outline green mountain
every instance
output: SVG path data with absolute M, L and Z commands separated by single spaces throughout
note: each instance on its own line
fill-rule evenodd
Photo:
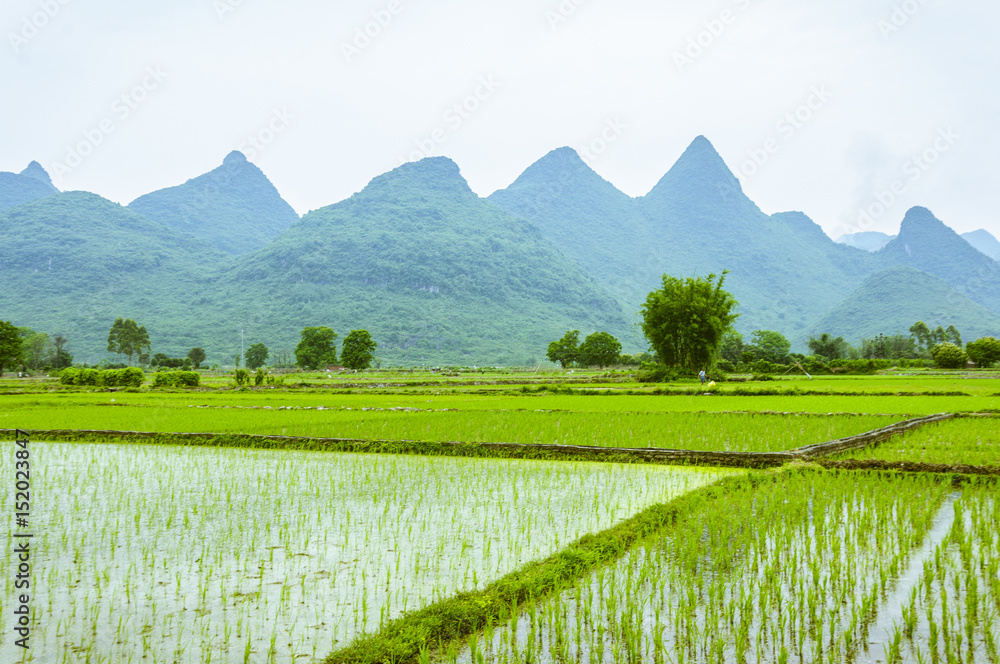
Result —
M 192 301 L 193 293 L 209 291 L 212 287 L 211 270 L 226 257 L 193 239 L 147 219 L 115 203 L 86 192 L 66 192 L 0 212 L 0 306 L 0 318 L 45 332 L 66 334 L 70 339 L 70 350 L 81 361 L 96 361 L 105 355 L 107 334 L 113 320 L 120 316 L 134 318 L 149 329 L 155 346 L 183 352 L 216 334 L 210 318 Z
M 960 235 L 975 248 L 982 253 L 996 261 L 1000 261 L 1000 242 L 991 234 L 985 230 L 981 229 L 974 231 Z
M 489 199 L 511 214 L 529 221 L 538 228 L 544 237 L 582 266 L 586 272 L 624 304 L 628 303 L 630 313 L 638 306 L 635 295 L 649 280 L 645 278 L 640 286 L 636 281 L 636 272 L 643 264 L 633 259 L 644 245 L 639 215 L 633 199 L 620 191 L 593 171 L 572 148 L 564 147 L 550 152 L 527 169 L 507 188 L 493 193 Z
M 0 212 L 25 203 L 57 194 L 59 190 L 53 185 L 48 174 L 38 162 L 33 161 L 20 173 L 0 172 Z
M 505 209 L 537 226 L 545 237 L 586 268 L 598 282 L 616 296 L 627 314 L 634 314 L 665 272 L 675 276 L 708 275 L 728 268 L 727 287 L 741 304 L 740 330 L 772 329 L 781 331 L 798 346 L 805 346 L 807 326 L 850 294 L 874 267 L 873 258 L 861 250 L 836 244 L 802 213 L 766 215 L 743 193 L 741 185 L 708 140 L 699 135 L 646 197 L 631 199 L 597 176 L 568 148 L 552 152 L 523 173 L 513 185 L 489 197 Z
M 129 204 L 129 208 L 152 220 L 193 236 L 228 254 L 240 255 L 262 248 L 271 240 L 298 220 L 298 216 L 260 169 L 248 162 L 241 152 L 233 151 L 225 159 L 222 166 L 180 185 L 141 196 Z
M 863 337 L 872 338 L 880 333 L 909 335 L 909 329 L 917 320 L 924 320 L 930 327 L 955 325 L 967 342 L 983 336 L 1000 336 L 1000 315 L 990 311 L 958 292 L 942 279 L 910 267 L 892 267 L 872 275 L 849 297 L 830 311 L 812 326 L 812 333 L 816 336 L 826 331 L 854 342 Z
M 907 212 L 902 222 L 899 235 L 874 256 L 884 266 L 898 265 L 912 267 L 941 278 L 957 291 L 991 311 L 1000 314 L 1000 264 L 981 253 L 924 207 L 914 207 Z
M 517 364 L 543 360 L 546 346 L 569 329 L 579 329 L 585 334 L 602 329 L 621 336 L 631 331 L 616 301 L 594 283 L 581 268 L 552 247 L 536 228 L 472 193 L 453 161 L 440 157 L 407 164 L 372 180 L 367 187 L 347 200 L 310 213 L 260 251 L 240 258 L 219 282 L 227 319 L 239 321 L 263 341 L 292 348 L 305 325 L 329 325 L 343 336 L 353 328 L 367 328 L 379 344 L 378 356 L 389 363 Z

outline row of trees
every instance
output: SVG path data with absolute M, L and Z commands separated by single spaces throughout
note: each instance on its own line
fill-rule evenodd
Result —
M 921 320 L 910 327 L 910 335 L 878 336 L 873 339 L 863 339 L 860 348 L 854 348 L 842 338 L 825 333 L 808 340 L 812 358 L 790 353 L 792 344 L 778 331 L 754 330 L 748 343 L 731 327 L 737 318 L 735 298 L 723 288 L 727 271 L 718 276 L 711 274 L 704 278 L 680 279 L 664 274 L 661 287 L 650 293 L 640 309 L 643 333 L 662 364 L 689 372 L 724 364 L 730 369 L 755 363 L 780 364 L 808 359 L 814 360 L 932 358 L 938 366 L 949 368 L 964 366 L 969 359 L 984 368 L 1000 360 L 1000 342 L 991 336 L 968 343 L 963 351 L 961 333 L 952 325 L 932 329 Z M 587 365 L 612 363 L 618 358 L 621 348 L 619 343 L 614 355 L 598 358 L 587 344 L 593 336 L 595 349 L 601 347 L 596 335 L 612 336 L 597 332 L 578 345 L 579 332 L 574 330 L 549 345 L 547 357 L 565 367 L 574 362 Z
M 45 368 L 64 368 L 72 365 L 73 359 L 67 348 L 69 341 L 66 336 L 59 334 L 51 336 L 44 332 L 39 332 L 27 327 L 17 327 L 8 321 L 0 321 L 0 376 L 6 368 L 11 368 L 37 370 Z
M 546 356 L 551 362 L 558 363 L 564 368 L 574 364 L 581 366 L 600 366 L 601 368 L 615 364 L 619 361 L 622 348 L 621 343 L 613 336 L 606 332 L 596 332 L 587 336 L 583 342 L 579 342 L 579 330 L 567 331 L 562 338 L 549 344 Z
M 305 327 L 301 333 L 301 339 L 294 352 L 297 365 L 301 368 L 311 370 L 321 369 L 327 366 L 338 364 L 336 345 L 337 333 L 331 328 L 325 326 Z M 340 364 L 354 370 L 361 370 L 370 368 L 377 344 L 366 329 L 351 331 L 344 339 L 340 355 Z

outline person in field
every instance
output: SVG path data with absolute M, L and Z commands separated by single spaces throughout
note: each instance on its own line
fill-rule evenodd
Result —
M 702 385 L 706 384 L 707 377 L 706 372 L 703 368 L 698 374 Z

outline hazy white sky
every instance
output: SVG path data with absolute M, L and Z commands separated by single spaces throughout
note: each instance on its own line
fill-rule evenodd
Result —
M 596 171 L 631 196 L 645 195 L 696 135 L 706 134 L 764 212 L 803 210 L 835 238 L 848 229 L 895 232 L 907 208 L 923 204 L 960 233 L 982 227 L 1000 237 L 1000 190 L 995 181 L 1000 95 L 998 91 L 1000 4 L 983 0 L 714 0 L 703 2 L 612 0 L 386 0 L 323 2 L 316 0 L 5 0 L 0 8 L 0 90 L 0 170 L 20 171 L 32 158 L 41 162 L 61 189 L 87 189 L 124 204 L 146 192 L 180 183 L 219 165 L 230 150 L 243 149 L 300 214 L 338 201 L 360 189 L 373 177 L 421 155 L 453 157 L 474 190 L 483 196 L 507 185 L 544 153 L 566 144 L 585 154 Z M 858 224 L 860 209 L 868 209 L 868 220 Z

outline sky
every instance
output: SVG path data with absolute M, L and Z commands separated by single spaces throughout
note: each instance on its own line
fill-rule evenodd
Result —
M 631 196 L 645 195 L 697 135 L 707 136 L 764 212 L 803 210 L 832 236 L 867 230 L 895 233 L 908 207 L 922 204 L 959 233 L 984 228 L 1000 238 L 1000 189 L 994 180 L 1000 110 L 1000 42 L 995 36 L 1000 4 L 983 0 L 714 0 L 693 3 L 664 0 L 390 0 L 322 2 L 318 0 L 4 0 L 0 13 L 0 127 L 0 171 L 20 171 L 32 160 L 40 161 L 60 189 L 92 191 L 124 205 L 147 192 L 182 183 L 221 164 L 227 152 L 240 148 L 300 214 L 340 201 L 403 162 L 441 154 L 455 160 L 474 191 L 484 196 L 507 186 L 532 163 L 557 147 L 573 146 L 600 175 Z

